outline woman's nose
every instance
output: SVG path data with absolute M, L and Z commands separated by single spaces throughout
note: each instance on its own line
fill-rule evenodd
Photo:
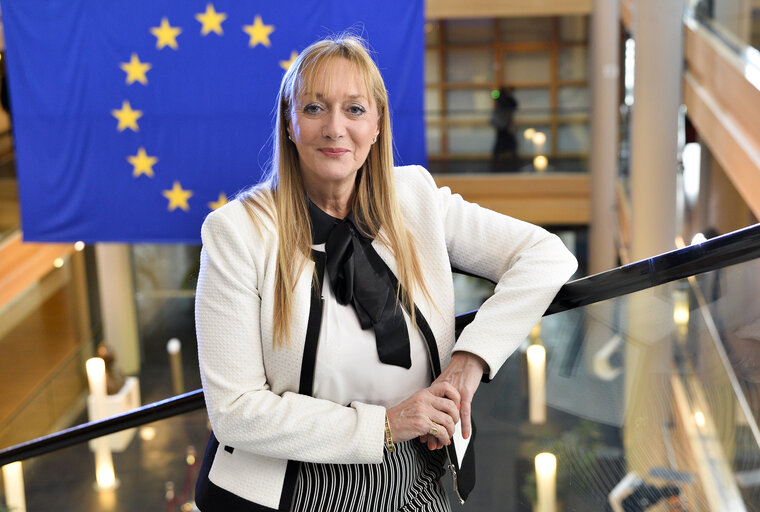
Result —
M 323 136 L 332 139 L 337 139 L 341 137 L 345 134 L 345 127 L 341 113 L 336 109 L 329 111 L 325 119 L 325 123 L 323 127 Z

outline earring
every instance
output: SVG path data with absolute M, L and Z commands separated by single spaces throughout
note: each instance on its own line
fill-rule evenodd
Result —
M 288 140 L 291 140 L 292 141 L 291 135 L 289 133 L 288 135 Z
M 373 137 L 372 141 L 370 142 L 373 144 L 376 142 L 377 138 L 378 137 Z

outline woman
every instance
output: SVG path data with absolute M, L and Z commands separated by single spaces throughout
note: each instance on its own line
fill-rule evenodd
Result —
M 196 501 L 202 511 L 217 510 L 450 510 L 440 482 L 455 424 L 461 419 L 464 438 L 470 435 L 470 401 L 484 373 L 491 378 L 530 330 L 577 264 L 557 238 L 541 229 L 478 207 L 436 186 L 430 175 L 420 167 L 393 168 L 388 96 L 378 70 L 360 40 L 350 35 L 315 43 L 303 51 L 284 76 L 278 97 L 273 159 L 269 179 L 209 215 L 202 228 L 203 247 L 196 301 L 196 320 L 203 387 L 213 431 L 197 486 Z M 454 303 L 451 266 L 498 281 L 496 290 L 454 345 Z

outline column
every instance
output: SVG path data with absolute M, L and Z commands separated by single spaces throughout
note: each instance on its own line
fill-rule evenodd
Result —
M 591 46 L 590 65 L 591 97 L 591 118 L 590 177 L 591 181 L 590 200 L 591 216 L 589 254 L 589 274 L 598 273 L 616 266 L 617 258 L 615 243 L 616 222 L 615 209 L 615 187 L 618 171 L 619 92 L 620 8 L 618 0 L 594 0 L 590 31 Z
M 632 236 L 631 257 L 635 262 L 675 248 L 678 132 L 678 115 L 681 98 L 683 47 L 683 0 L 637 0 L 634 5 L 633 28 L 635 43 L 634 100 L 631 129 L 631 176 Z M 623 435 L 628 468 L 644 476 L 655 466 L 668 466 L 665 431 L 670 423 L 672 407 L 669 377 L 672 370 L 672 349 L 673 319 L 666 293 L 633 295 L 629 301 L 625 385 L 626 412 Z
M 96 258 L 101 310 L 105 341 L 112 347 L 117 357 L 117 363 L 125 375 L 136 375 L 140 369 L 140 352 L 134 291 L 130 261 L 129 246 L 125 244 L 109 243 L 97 243 L 96 248 Z

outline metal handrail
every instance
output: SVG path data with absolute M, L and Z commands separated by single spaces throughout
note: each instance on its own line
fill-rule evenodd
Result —
M 700 244 L 686 247 L 570 282 L 562 287 L 547 310 L 546 315 L 592 304 L 695 275 L 751 260 L 760 257 L 760 223 L 752 226 L 714 238 Z M 193 391 L 144 406 L 122 414 L 80 425 L 0 450 L 0 466 L 19 460 L 37 456 L 103 436 L 202 408 L 205 404 L 202 389 Z M 475 311 L 456 316 L 456 328 L 458 333 L 474 319 Z

